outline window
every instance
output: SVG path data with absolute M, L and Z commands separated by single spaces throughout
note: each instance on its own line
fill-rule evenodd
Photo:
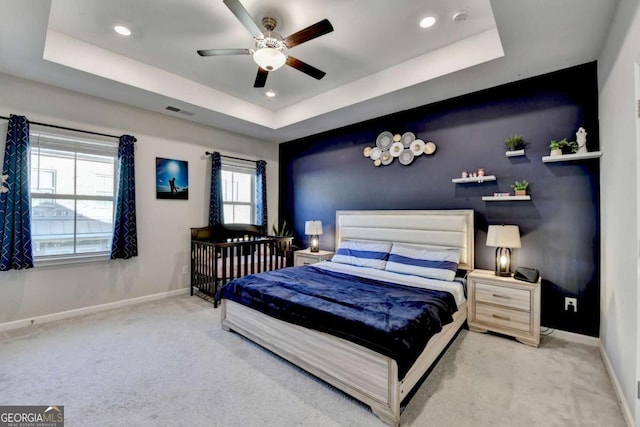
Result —
M 248 224 L 255 223 L 255 168 L 248 167 L 245 165 L 240 165 L 222 160 L 222 175 L 223 197 L 224 223 L 241 223 Z
M 31 219 L 33 254 L 35 260 L 81 257 L 109 254 L 111 245 L 115 197 L 117 157 L 117 143 L 94 140 L 60 134 L 46 133 L 32 130 L 30 134 L 30 167 Z

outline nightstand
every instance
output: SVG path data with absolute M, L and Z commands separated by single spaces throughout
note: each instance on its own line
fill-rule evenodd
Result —
M 483 332 L 491 331 L 511 336 L 525 344 L 537 347 L 540 341 L 540 312 L 541 290 L 541 278 L 535 283 L 526 282 L 507 277 L 496 276 L 493 271 L 483 270 L 475 270 L 468 275 L 467 284 L 468 304 L 468 323 L 470 331 Z
M 334 252 L 330 251 L 319 250 L 318 252 L 311 252 L 307 247 L 307 249 L 295 251 L 294 254 L 294 266 L 300 266 L 313 264 L 322 261 L 326 260 L 330 260 L 334 256 Z

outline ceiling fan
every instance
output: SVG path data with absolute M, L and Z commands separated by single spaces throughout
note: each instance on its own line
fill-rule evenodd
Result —
M 245 27 L 254 38 L 255 49 L 209 49 L 196 51 L 201 56 L 246 55 L 252 55 L 254 60 L 259 66 L 255 81 L 254 87 L 260 88 L 265 86 L 269 71 L 274 71 L 286 64 L 318 80 L 323 78 L 326 73 L 288 54 L 288 49 L 333 31 L 333 27 L 328 20 L 324 19 L 285 38 L 273 31 L 277 23 L 274 18 L 266 17 L 262 19 L 262 24 L 266 31 L 262 31 L 248 12 L 238 0 L 223 0 L 223 2 Z

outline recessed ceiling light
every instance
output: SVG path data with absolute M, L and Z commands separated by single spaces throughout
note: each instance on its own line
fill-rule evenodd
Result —
M 271 90 L 266 91 L 265 94 L 268 98 L 274 98 L 276 96 L 276 92 L 270 89 Z
M 422 28 L 428 28 L 432 26 L 436 23 L 436 18 L 433 16 L 428 16 L 420 20 L 419 25 Z
M 120 25 L 115 25 L 113 28 L 115 32 L 123 36 L 130 36 L 131 34 L 131 30 L 128 28 L 124 26 Z

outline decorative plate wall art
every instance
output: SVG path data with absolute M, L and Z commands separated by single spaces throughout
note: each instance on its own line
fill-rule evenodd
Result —
M 410 151 L 413 152 L 414 156 L 418 156 L 424 153 L 425 143 L 422 139 L 417 139 L 412 142 L 409 146 Z
M 385 130 L 377 136 L 375 146 L 363 148 L 363 156 L 371 159 L 375 167 L 390 165 L 397 158 L 399 163 L 406 166 L 411 164 L 416 157 L 423 155 L 433 155 L 437 147 L 432 141 L 426 142 L 421 139 L 417 139 L 413 132 L 406 132 L 402 134 L 393 134 Z
M 399 157 L 402 153 L 404 151 L 404 147 L 402 143 L 400 142 L 394 142 L 390 148 L 390 152 L 392 157 Z
M 377 137 L 376 142 L 376 146 L 382 150 L 387 150 L 389 149 L 393 142 L 393 136 L 394 135 L 389 132 L 383 132 Z
M 411 132 L 405 132 L 401 137 L 401 141 L 402 143 L 405 148 L 409 148 L 410 144 L 416 139 L 415 134 Z

